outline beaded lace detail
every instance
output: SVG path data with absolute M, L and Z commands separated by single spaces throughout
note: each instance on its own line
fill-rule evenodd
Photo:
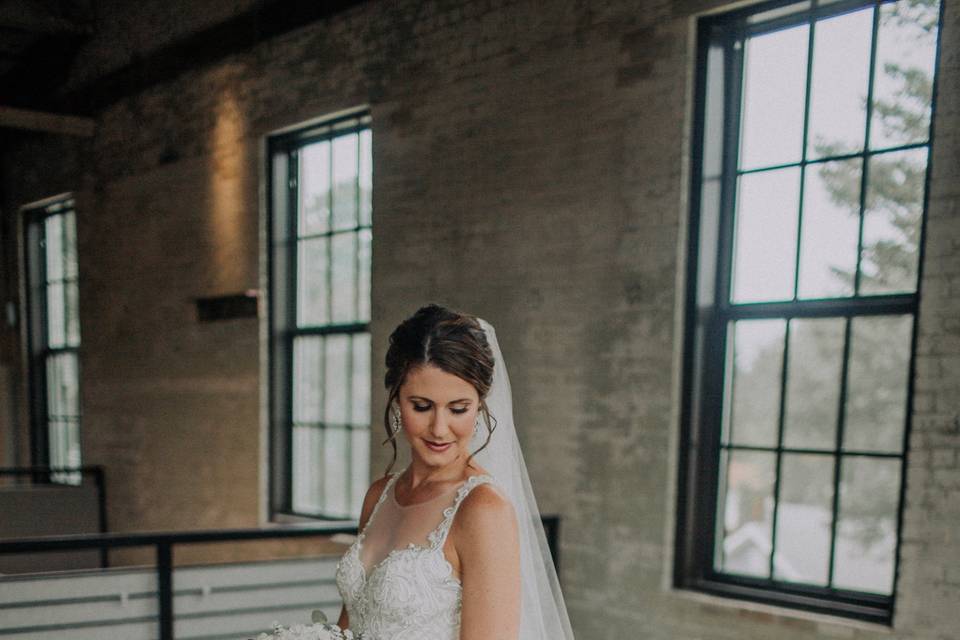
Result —
M 453 574 L 453 567 L 443 554 L 443 546 L 460 504 L 474 487 L 494 480 L 490 475 L 472 475 L 457 490 L 453 503 L 443 510 L 441 523 L 428 534 L 425 546 L 411 543 L 404 547 L 393 549 L 367 572 L 359 556 L 366 533 L 374 522 L 378 511 L 390 492 L 399 474 L 394 474 L 387 482 L 364 528 L 338 563 L 336 569 L 336 582 L 349 616 L 349 628 L 356 633 L 364 633 L 364 640 L 457 640 L 459 634 L 462 593 L 461 583 Z

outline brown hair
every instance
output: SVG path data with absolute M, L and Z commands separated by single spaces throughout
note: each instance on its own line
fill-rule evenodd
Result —
M 458 377 L 473 385 L 480 399 L 480 411 L 487 428 L 487 439 L 477 452 L 488 445 L 496 424 L 486 405 L 485 398 L 491 387 L 494 367 L 494 358 L 483 328 L 475 317 L 435 304 L 430 304 L 421 308 L 397 327 L 389 338 L 390 343 L 385 360 L 386 367 L 385 384 L 388 394 L 384 417 L 384 425 L 388 437 L 382 444 L 390 442 L 393 449 L 393 457 L 385 473 L 389 473 L 397 459 L 396 435 L 390 428 L 390 406 L 396 399 L 408 373 L 418 367 L 429 364 Z

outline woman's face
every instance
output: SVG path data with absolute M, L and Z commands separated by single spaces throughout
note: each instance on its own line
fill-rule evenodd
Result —
M 441 467 L 469 454 L 468 448 L 474 432 L 474 427 L 479 407 L 479 396 L 473 385 L 459 377 L 429 364 L 415 368 L 408 373 L 398 395 L 404 433 L 410 444 L 413 457 L 429 467 Z

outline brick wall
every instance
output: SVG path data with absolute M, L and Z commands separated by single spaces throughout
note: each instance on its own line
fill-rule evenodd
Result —
M 107 107 L 97 114 L 98 129 L 63 182 L 78 190 L 86 460 L 109 465 L 112 524 L 118 529 L 257 525 L 263 498 L 259 476 L 261 374 L 256 321 L 197 324 L 192 299 L 260 287 L 261 141 L 271 131 L 342 109 L 369 103 L 373 117 L 375 214 L 373 294 L 374 363 L 381 363 L 391 327 L 426 301 L 437 300 L 475 312 L 495 324 L 512 375 L 517 422 L 542 511 L 562 514 L 562 578 L 576 634 L 581 639 L 886 638 L 891 633 L 865 625 L 673 592 L 669 585 L 679 399 L 679 377 L 694 14 L 724 6 L 713 0 L 666 2 L 371 2 L 188 72 Z M 960 294 L 958 16 L 950 2 L 944 28 L 918 352 L 918 369 L 895 638 L 944 640 L 960 629 L 958 525 L 960 521 Z M 4 154 L 3 195 L 7 212 L 48 185 L 38 163 L 54 161 L 56 140 L 31 139 Z M 387 450 L 375 450 L 374 473 L 386 466 Z M 382 406 L 385 394 L 375 385 L 374 407 Z

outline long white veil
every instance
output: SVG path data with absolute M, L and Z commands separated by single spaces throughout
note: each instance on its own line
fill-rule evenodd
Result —
M 486 448 L 476 454 L 474 459 L 491 474 L 513 504 L 518 518 L 521 567 L 521 618 L 519 640 L 570 640 L 574 639 L 555 568 L 550 553 L 541 519 L 520 446 L 513 417 L 511 389 L 507 371 L 494 329 L 488 322 L 480 319 L 495 360 L 495 365 L 492 385 L 486 399 L 487 406 L 496 423 L 495 430 Z M 476 451 L 486 439 L 486 429 L 479 429 L 471 443 L 471 451 Z

